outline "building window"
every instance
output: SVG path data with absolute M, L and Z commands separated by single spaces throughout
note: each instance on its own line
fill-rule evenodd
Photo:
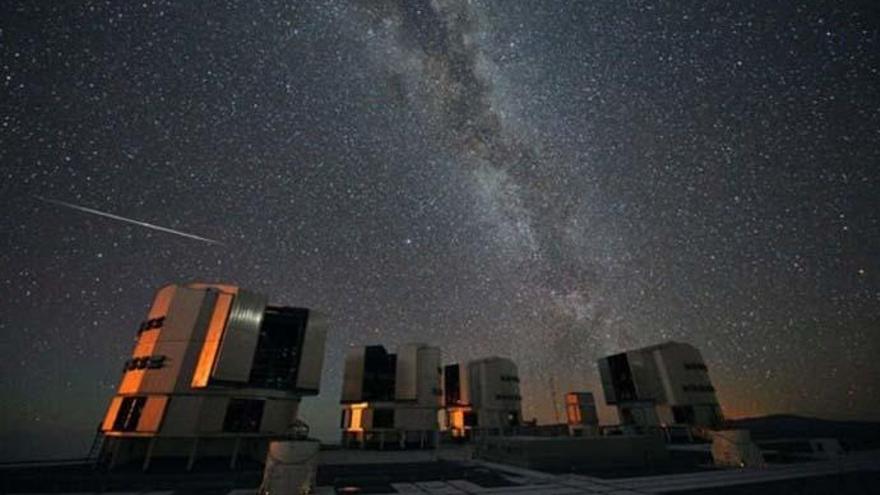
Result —
M 506 382 L 508 382 L 519 383 L 519 379 L 517 376 L 509 375 L 501 375 L 500 377 L 501 381 Z
M 113 431 L 136 431 L 141 414 L 147 399 L 146 397 L 125 397 L 122 401 L 113 426 Z
M 478 416 L 476 412 L 470 411 L 464 412 L 463 424 L 467 427 L 478 427 Z
M 673 416 L 675 423 L 680 424 L 695 424 L 695 412 L 693 406 L 673 406 L 672 408 Z
M 685 370 L 689 370 L 708 371 L 706 365 L 701 363 L 685 363 L 684 366 Z
M 444 373 L 444 385 L 445 395 L 444 399 L 446 404 L 455 404 L 461 402 L 460 377 L 460 368 L 458 364 L 454 364 L 445 366 Z
M 228 404 L 224 420 L 223 429 L 224 432 L 258 432 L 260 429 L 264 406 L 264 400 L 246 399 L 231 399 Z
M 373 412 L 373 428 L 394 428 L 394 409 L 375 409 Z
M 308 317 L 308 310 L 299 308 L 271 307 L 266 308 L 260 328 L 248 384 L 254 387 L 287 390 L 295 389 L 299 361 Z
M 395 395 L 397 356 L 386 351 L 380 344 L 376 346 L 367 346 L 365 350 L 362 387 L 362 400 L 367 401 L 394 401 Z
M 635 382 L 630 367 L 626 353 L 621 353 L 606 358 L 613 388 L 617 399 L 615 402 L 620 401 L 638 400 L 639 398 L 636 392 Z

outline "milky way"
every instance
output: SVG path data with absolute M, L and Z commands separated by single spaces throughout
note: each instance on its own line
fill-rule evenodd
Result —
M 305 402 L 303 416 L 320 438 L 336 439 L 342 357 L 351 346 L 425 341 L 442 346 L 446 362 L 491 355 L 509 356 L 519 363 L 526 416 L 552 422 L 551 379 L 559 394 L 572 389 L 597 390 L 595 359 L 608 353 L 675 338 L 701 348 L 728 416 L 792 413 L 835 418 L 877 419 L 880 336 L 880 21 L 874 11 L 855 6 L 772 6 L 753 0 L 720 7 L 701 3 L 427 1 L 7 3 L 0 5 L 0 206 L 0 419 L 0 456 L 11 459 L 45 455 L 65 437 L 63 455 L 83 454 L 117 382 L 155 288 L 170 282 L 223 281 L 267 293 L 274 303 L 317 307 L 333 316 L 321 394 Z M 40 202 L 45 197 L 217 240 L 224 245 L 199 243 Z

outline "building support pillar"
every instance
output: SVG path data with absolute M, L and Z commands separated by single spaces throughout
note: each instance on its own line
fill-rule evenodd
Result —
M 108 469 L 113 470 L 117 464 L 118 456 L 118 452 L 120 448 L 121 442 L 119 437 L 115 437 L 117 438 L 113 438 L 113 443 L 111 451 L 110 460 Z
M 236 437 L 235 440 L 229 466 L 231 470 L 235 469 L 237 459 L 240 448 L 241 441 L 241 437 Z
M 189 473 L 192 469 L 196 460 L 198 447 L 199 443 L 199 437 L 196 437 L 193 442 L 190 451 L 189 455 L 186 469 Z
M 150 437 L 145 456 L 142 466 L 142 471 L 146 472 L 149 468 L 154 447 L 158 437 L 154 436 Z

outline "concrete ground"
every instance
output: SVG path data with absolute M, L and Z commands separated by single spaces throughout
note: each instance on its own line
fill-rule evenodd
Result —
M 652 494 L 722 495 L 760 494 L 871 494 L 880 493 L 880 450 L 851 453 L 834 460 L 772 465 L 764 469 L 728 469 L 679 474 L 602 478 L 581 474 L 551 474 L 469 459 L 469 449 L 454 448 L 449 450 L 380 452 L 370 451 L 326 451 L 321 453 L 317 493 L 498 494 L 572 495 L 577 494 L 641 495 Z M 88 473 L 69 466 L 53 468 L 48 465 L 37 470 L 15 471 L 0 470 L 0 493 L 149 494 L 166 495 L 187 493 L 253 495 L 259 482 L 260 471 L 242 471 L 226 474 L 205 472 L 156 474 L 116 473 L 111 476 Z

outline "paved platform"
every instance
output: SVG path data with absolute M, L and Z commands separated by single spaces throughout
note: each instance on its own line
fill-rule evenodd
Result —
M 855 452 L 832 460 L 773 465 L 764 469 L 732 469 L 653 476 L 638 476 L 611 479 L 577 474 L 551 474 L 504 465 L 468 460 L 439 460 L 427 453 L 409 463 L 389 462 L 402 456 L 366 456 L 375 462 L 321 467 L 323 475 L 319 472 L 318 494 L 357 493 L 446 494 L 516 494 L 561 495 L 593 494 L 620 495 L 671 494 L 694 495 L 797 494 L 880 494 L 880 451 Z M 225 495 L 255 495 L 257 482 L 251 481 L 250 487 L 230 486 L 228 480 L 212 484 L 197 474 L 193 479 L 176 478 L 188 486 L 165 486 L 160 491 L 144 485 L 142 490 L 121 490 L 105 485 L 94 490 L 84 489 L 66 491 L 60 488 L 42 491 L 2 490 L 8 493 L 64 493 L 82 495 L 98 493 L 116 495 L 168 495 L 195 493 Z M 339 455 L 328 459 L 358 460 L 356 456 Z M 204 485 L 191 485 L 189 481 L 202 481 Z M 237 482 L 243 482 L 242 473 L 238 473 Z

